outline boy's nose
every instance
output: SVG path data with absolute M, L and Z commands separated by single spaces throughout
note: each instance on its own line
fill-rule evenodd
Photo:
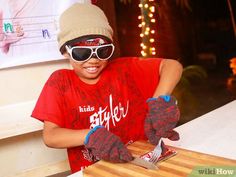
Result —
M 98 58 L 96 54 L 94 52 L 93 55 L 92 54 L 91 58 Z
M 92 57 L 87 61 L 90 63 L 98 63 L 100 60 L 95 56 L 97 55 L 92 55 Z

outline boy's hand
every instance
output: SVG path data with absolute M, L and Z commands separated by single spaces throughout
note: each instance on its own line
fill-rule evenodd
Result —
M 180 113 L 176 103 L 176 99 L 172 96 L 161 96 L 156 99 L 149 99 L 147 102 L 149 109 L 147 116 L 145 120 L 145 131 L 146 135 L 150 142 L 151 143 L 157 145 L 161 137 L 166 138 L 167 138 L 174 141 L 179 139 L 179 134 L 175 131 L 173 129 L 176 125 L 179 119 L 180 115 Z
M 90 150 L 92 154 L 100 159 L 101 159 L 114 162 L 127 162 L 133 160 L 133 158 L 131 154 L 126 147 L 121 141 L 119 137 L 108 131 L 103 127 L 99 127 L 89 135 L 89 138 L 87 142 L 85 142 L 85 147 Z

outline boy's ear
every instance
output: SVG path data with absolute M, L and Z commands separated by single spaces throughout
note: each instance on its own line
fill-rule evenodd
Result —
M 69 53 L 65 52 L 64 54 L 63 52 L 63 56 L 66 58 L 70 59 L 70 57 Z

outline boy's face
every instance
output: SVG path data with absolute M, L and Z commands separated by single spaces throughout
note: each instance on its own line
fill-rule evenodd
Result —
M 95 84 L 99 80 L 100 76 L 101 73 L 106 66 L 107 66 L 108 60 L 112 55 L 114 50 L 114 46 L 110 43 L 101 38 L 94 38 L 96 39 L 91 39 L 78 42 L 70 46 L 67 46 L 67 52 L 65 56 L 70 59 L 70 62 L 73 68 L 76 73 L 80 78 L 82 81 L 88 84 Z

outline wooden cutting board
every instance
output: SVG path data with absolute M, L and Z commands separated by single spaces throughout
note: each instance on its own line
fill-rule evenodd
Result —
M 158 163 L 159 169 L 155 170 L 150 170 L 134 165 L 130 163 L 112 163 L 104 161 L 100 161 L 88 167 L 83 171 L 84 177 L 143 177 L 153 177 L 157 176 L 170 177 L 184 177 L 191 173 L 193 168 L 196 166 L 232 166 L 236 167 L 236 160 L 233 160 L 215 156 L 210 155 L 173 147 L 169 147 L 177 151 L 176 155 L 164 161 Z M 145 141 L 138 141 L 128 146 L 128 148 L 134 156 L 139 156 L 144 154 L 152 150 L 153 150 L 154 146 Z

